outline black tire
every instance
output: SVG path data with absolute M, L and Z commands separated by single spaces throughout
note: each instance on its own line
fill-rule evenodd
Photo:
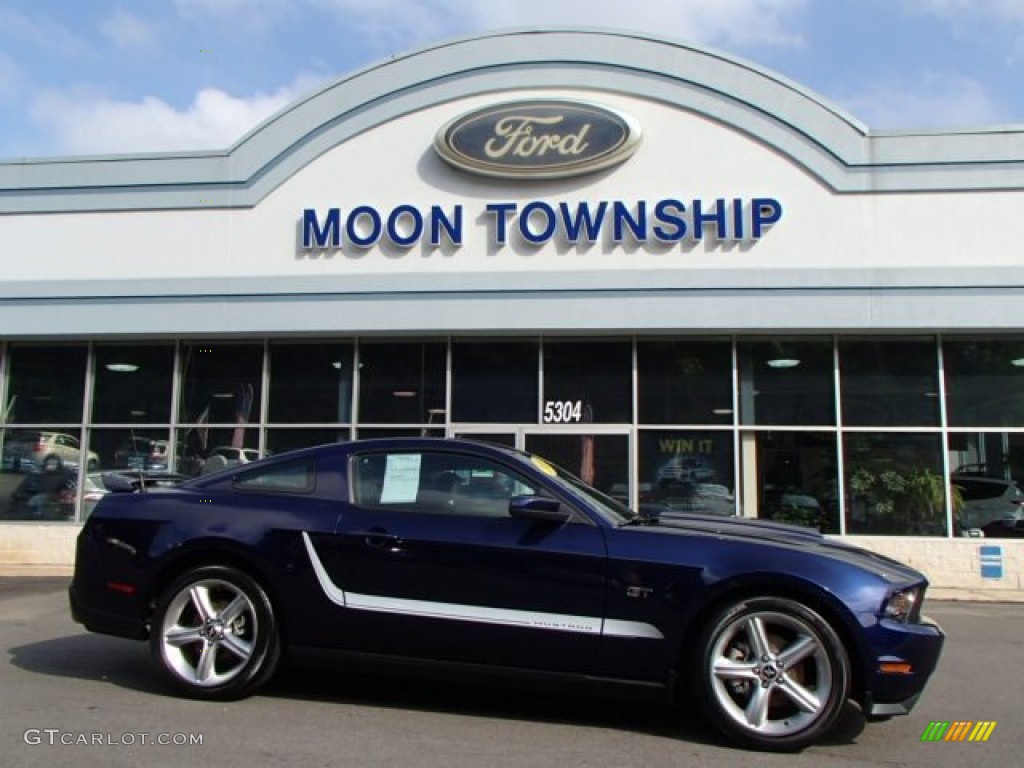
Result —
M 153 618 L 150 636 L 150 652 L 156 666 L 175 689 L 189 697 L 214 700 L 238 699 L 251 694 L 272 676 L 280 656 L 280 637 L 272 604 L 263 588 L 245 572 L 226 566 L 204 566 L 188 572 L 176 579 L 160 597 Z
M 850 672 L 849 657 L 836 632 L 817 612 L 794 600 L 776 597 L 758 597 L 741 600 L 716 613 L 700 635 L 693 678 L 698 684 L 697 699 L 701 713 L 728 738 L 744 746 L 773 751 L 797 751 L 821 739 L 834 725 L 848 698 Z
M 55 472 L 61 470 L 63 467 L 63 459 L 58 455 L 47 455 L 41 463 L 41 470 L 44 472 Z

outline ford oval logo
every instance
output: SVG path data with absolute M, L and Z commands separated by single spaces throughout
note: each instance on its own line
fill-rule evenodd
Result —
M 622 162 L 634 152 L 640 140 L 640 126 L 631 118 L 615 110 L 594 104 L 567 100 L 535 100 L 504 103 L 474 111 L 456 118 L 441 128 L 435 138 L 435 148 L 446 161 L 459 168 L 476 174 L 505 178 L 558 178 L 589 173 Z

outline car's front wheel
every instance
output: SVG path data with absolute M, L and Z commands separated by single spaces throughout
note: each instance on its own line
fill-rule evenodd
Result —
M 780 751 L 799 750 L 820 739 L 833 726 L 847 700 L 850 674 L 848 655 L 835 631 L 818 613 L 793 599 L 762 597 L 742 600 L 719 611 L 707 625 L 700 639 L 699 702 L 706 717 L 728 736 L 750 747 Z
M 215 699 L 232 699 L 248 695 L 270 678 L 274 671 L 280 654 L 280 640 L 272 604 L 263 588 L 251 577 L 238 569 L 222 566 L 206 566 L 185 573 L 169 587 L 158 602 L 151 629 L 150 646 L 151 654 L 158 667 L 178 690 L 196 698 Z

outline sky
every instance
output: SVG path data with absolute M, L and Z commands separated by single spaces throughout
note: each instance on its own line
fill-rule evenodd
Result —
M 875 131 L 1012 125 L 1024 126 L 1024 0 L 0 0 L 0 159 L 226 148 L 280 109 L 340 77 L 404 53 L 452 39 L 505 28 L 562 26 L 632 30 L 702 45 L 773 71 L 812 91 Z

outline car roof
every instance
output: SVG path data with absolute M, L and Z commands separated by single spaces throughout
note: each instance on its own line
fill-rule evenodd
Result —
M 345 456 L 358 451 L 408 451 L 412 450 L 457 451 L 470 449 L 493 458 L 506 458 L 520 463 L 528 455 L 523 452 L 491 443 L 460 438 L 422 437 L 378 437 L 322 444 L 301 448 L 264 457 L 260 464 L 285 463 L 308 457 L 319 457 L 334 454 Z M 253 465 L 249 464 L 190 480 L 187 485 L 197 487 L 219 483 L 239 472 L 251 471 Z

